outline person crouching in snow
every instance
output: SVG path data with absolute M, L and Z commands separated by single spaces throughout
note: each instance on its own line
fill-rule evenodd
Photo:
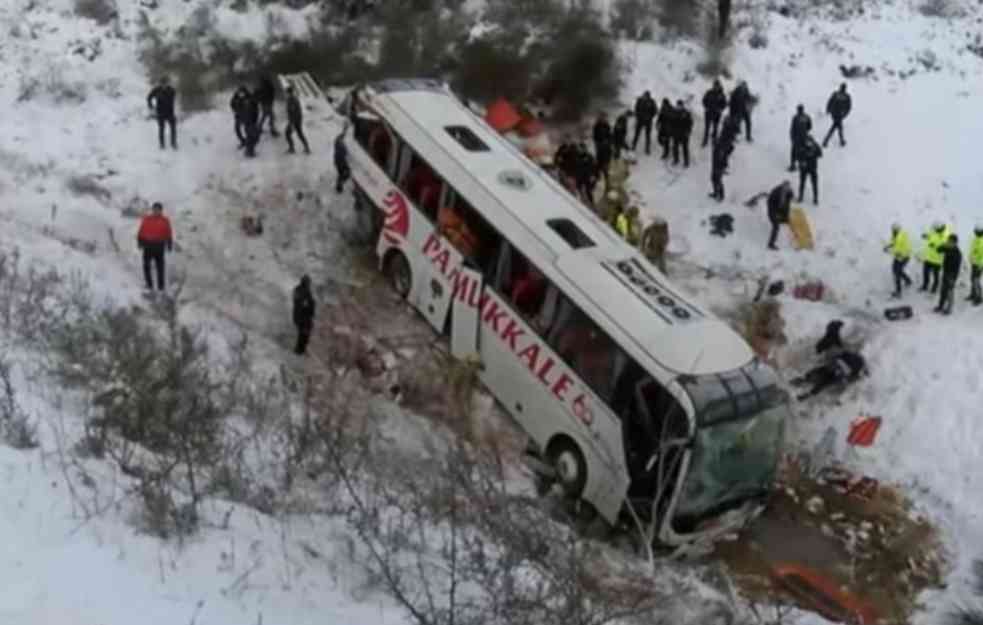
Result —
M 790 382 L 795 386 L 812 385 L 808 391 L 797 396 L 800 401 L 814 396 L 835 385 L 844 385 L 852 383 L 859 379 L 866 369 L 865 359 L 859 354 L 851 351 L 843 351 L 827 362 L 810 370 L 803 376 L 794 379 Z
M 152 213 L 142 219 L 137 235 L 138 248 L 143 251 L 143 269 L 147 291 L 153 292 L 152 264 L 156 270 L 157 286 L 160 291 L 165 291 L 165 249 L 169 252 L 173 250 L 173 238 L 171 226 L 168 218 L 162 214 L 163 208 L 161 202 L 154 202 L 152 206 Z
M 768 249 L 775 250 L 779 249 L 775 245 L 781 224 L 787 224 L 789 220 L 791 201 L 794 195 L 790 180 L 785 180 L 771 191 L 767 201 L 768 217 L 772 225 L 772 229 L 768 244 Z
M 293 320 L 298 332 L 295 353 L 299 355 L 304 355 L 312 332 L 315 312 L 315 302 L 311 290 L 311 279 L 308 275 L 304 275 L 293 292 Z

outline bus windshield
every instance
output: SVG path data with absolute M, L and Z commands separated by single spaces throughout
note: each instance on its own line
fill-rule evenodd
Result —
M 768 493 L 772 485 L 783 444 L 785 421 L 788 411 L 787 394 L 778 387 L 774 372 L 757 362 L 736 371 L 680 380 L 692 398 L 696 412 L 697 430 L 688 474 L 677 508 L 677 516 L 696 520 L 700 517 L 714 516 L 747 499 Z

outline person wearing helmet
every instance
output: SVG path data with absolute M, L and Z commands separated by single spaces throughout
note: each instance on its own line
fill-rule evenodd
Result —
M 905 271 L 906 266 L 911 257 L 912 247 L 908 233 L 904 231 L 898 222 L 891 225 L 891 240 L 884 250 L 892 255 L 892 274 L 894 278 L 895 289 L 891 296 L 895 298 L 901 298 L 902 288 L 911 287 L 912 281 Z
M 950 234 L 945 244 L 939 247 L 943 256 L 942 269 L 942 283 L 940 291 L 940 299 L 935 311 L 946 315 L 951 314 L 955 284 L 958 278 L 962 265 L 962 253 L 959 249 L 957 235 Z
M 830 139 L 835 131 L 838 131 L 840 146 L 843 147 L 846 145 L 843 133 L 843 128 L 842 123 L 849 113 L 852 107 L 852 101 L 851 97 L 847 92 L 847 87 L 845 83 L 842 83 L 838 91 L 834 92 L 829 99 L 826 108 L 827 113 L 832 117 L 833 123 L 828 132 L 823 142 L 823 147 L 827 146 Z
M 937 292 L 939 285 L 939 280 L 943 262 L 942 246 L 946 243 L 951 232 L 948 226 L 940 221 L 936 221 L 930 230 L 922 235 L 925 242 L 919 258 L 923 261 L 923 282 L 920 291 L 929 291 L 932 295 Z
M 673 164 L 678 166 L 680 153 L 682 152 L 684 167 L 689 167 L 689 142 L 692 130 L 694 124 L 692 115 L 686 107 L 684 101 L 680 99 L 676 102 L 674 121 L 672 132 L 672 142 Z
M 742 80 L 736 88 L 732 91 L 729 102 L 729 112 L 736 122 L 738 133 L 741 121 L 745 124 L 746 136 L 746 140 L 750 143 L 752 139 L 751 108 L 752 108 L 754 99 L 750 92 L 746 81 Z
M 706 147 L 709 141 L 716 142 L 718 134 L 718 127 L 723 112 L 727 107 L 727 96 L 719 80 L 714 80 L 713 86 L 704 94 L 702 101 L 704 112 L 704 135 L 702 143 L 702 147 Z
M 293 291 L 293 320 L 298 332 L 297 340 L 294 352 L 299 355 L 304 355 L 312 332 L 316 305 L 311 290 L 311 277 L 305 274 Z
M 967 299 L 972 302 L 974 306 L 979 306 L 983 301 L 983 291 L 981 291 L 981 274 L 983 274 L 983 224 L 977 224 L 974 229 L 974 236 L 971 243 L 969 255 L 971 268 L 971 288 L 970 295 Z
M 796 113 L 792 119 L 790 129 L 791 148 L 790 165 L 787 171 L 792 172 L 796 170 L 796 165 L 805 143 L 812 129 L 812 122 L 811 117 L 804 111 L 804 105 L 798 104 Z

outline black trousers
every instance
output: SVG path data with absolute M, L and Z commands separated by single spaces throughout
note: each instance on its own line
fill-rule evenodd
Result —
M 584 200 L 589 206 L 593 207 L 594 203 L 593 196 L 594 184 L 596 183 L 592 180 L 578 179 L 576 183 L 577 187 L 577 191 L 581 194 Z
M 238 116 L 235 120 L 234 127 L 236 136 L 239 141 L 240 147 L 244 147 L 247 141 L 246 132 L 246 125 Z
M 260 103 L 260 116 L 258 124 L 257 124 L 259 132 L 261 133 L 264 125 L 268 120 L 271 135 L 277 138 L 278 134 L 275 125 L 275 120 L 274 103 Z
M 146 289 L 152 291 L 154 287 L 152 279 L 153 275 L 152 268 L 156 270 L 157 288 L 162 291 L 165 289 L 165 255 L 163 246 L 149 246 L 143 248 L 143 267 Z
M 306 323 L 299 323 L 295 324 L 297 328 L 297 339 L 294 351 L 298 354 L 305 355 L 312 331 L 312 325 L 311 321 Z
M 816 168 L 807 169 L 804 164 L 800 166 L 799 175 L 799 189 L 798 200 L 800 203 L 803 201 L 806 182 L 808 178 L 811 184 L 813 195 L 813 200 L 815 204 L 818 204 L 818 174 Z
M 661 156 L 662 159 L 666 159 L 669 157 L 671 146 L 671 138 L 667 133 L 663 132 L 659 132 L 658 136 L 658 140 L 659 144 L 663 147 L 663 152 Z
M 348 163 L 342 160 L 337 160 L 336 158 L 335 163 L 334 162 L 337 175 L 336 185 L 335 185 L 337 193 L 342 193 L 344 184 L 350 177 L 351 173 Z
M 806 373 L 800 380 L 805 383 L 813 385 L 810 390 L 797 396 L 798 401 L 804 399 L 817 395 L 828 388 L 840 382 L 841 378 L 834 365 L 823 365 L 813 369 Z
M 613 139 L 612 150 L 614 159 L 619 159 L 623 150 L 625 151 L 629 150 L 626 137 L 621 135 L 615 135 Z
M 715 113 L 705 112 L 704 121 L 704 135 L 702 143 L 702 147 L 706 147 L 709 139 L 716 143 L 720 119 L 720 113 Z
M 983 267 L 975 265 L 971 267 L 971 275 L 970 279 L 971 283 L 971 287 L 970 298 L 977 304 L 983 302 L 983 290 L 981 290 L 981 274 L 983 274 Z
M 952 310 L 954 290 L 956 281 L 956 276 L 943 275 L 941 282 L 940 297 L 937 309 L 949 314 Z
M 768 245 L 769 249 L 775 247 L 775 242 L 776 244 L 778 234 L 782 223 L 772 221 L 772 229 L 769 240 Z
M 288 145 L 288 152 L 294 152 L 294 145 L 292 139 L 292 135 L 295 131 L 298 137 L 304 145 L 304 149 L 306 153 L 310 153 L 309 145 L 303 132 L 302 123 L 300 122 L 288 121 L 285 133 L 285 137 Z
M 746 140 L 751 143 L 752 139 L 752 124 L 750 110 L 741 112 L 737 115 L 738 125 L 738 131 L 739 133 L 741 121 L 745 124 Z
M 723 171 L 715 168 L 711 169 L 711 182 L 713 189 L 712 197 L 713 197 L 719 201 L 723 201 L 725 197 L 725 191 L 723 183 Z
M 833 123 L 824 139 L 823 144 L 824 148 L 827 145 L 834 132 L 837 131 L 839 137 L 840 145 L 844 147 L 845 141 L 843 131 L 843 125 L 842 127 L 843 120 L 833 117 Z
M 909 287 L 912 283 L 912 281 L 905 271 L 905 268 L 909 260 L 908 258 L 902 259 L 895 258 L 892 264 L 892 274 L 894 278 L 895 286 L 895 294 L 900 296 L 903 287 Z
M 790 171 L 796 167 L 799 153 L 800 153 L 802 142 L 793 138 L 791 142 L 790 159 Z
M 176 120 L 174 116 L 168 117 L 157 117 L 159 145 L 162 150 L 166 147 L 165 140 L 165 126 L 169 126 L 170 130 L 170 139 L 171 147 L 175 149 L 177 148 L 176 141 Z
M 651 152 L 651 144 L 652 122 L 651 120 L 644 122 L 636 122 L 634 138 L 632 145 L 632 150 L 637 150 L 639 139 L 644 130 L 645 142 L 645 152 L 648 156 Z
M 258 124 L 251 124 L 247 123 L 245 126 L 245 153 L 247 157 L 255 157 L 255 149 L 260 137 L 260 129 Z
M 682 152 L 684 164 L 685 168 L 689 166 L 689 137 L 673 137 L 672 142 L 673 164 L 678 164 L 679 160 L 680 152 Z
M 928 290 L 932 293 L 937 292 L 941 270 L 941 265 L 932 264 L 925 262 L 923 265 L 923 281 L 921 290 Z M 931 280 L 931 288 L 929 289 L 929 284 Z

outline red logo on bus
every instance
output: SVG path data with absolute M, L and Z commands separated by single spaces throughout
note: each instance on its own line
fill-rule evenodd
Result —
M 409 226 L 409 211 L 406 201 L 398 191 L 392 189 L 386 195 L 383 201 L 385 208 L 385 217 L 383 231 L 383 237 L 389 244 L 396 245 L 402 242 L 407 237 Z

